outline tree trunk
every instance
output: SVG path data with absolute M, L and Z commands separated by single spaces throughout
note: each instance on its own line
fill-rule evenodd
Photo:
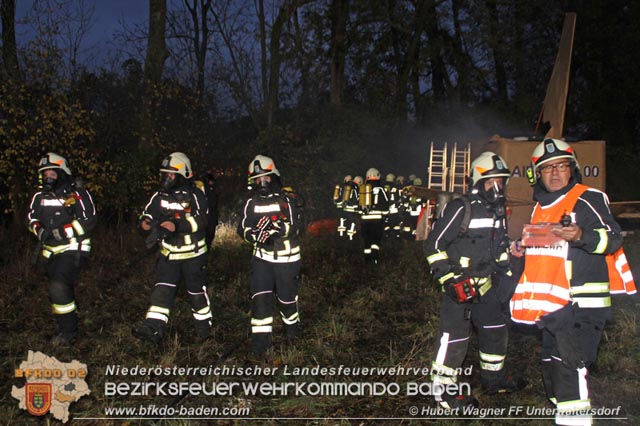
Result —
M 428 18 L 426 4 L 426 0 L 420 0 L 416 2 L 411 35 L 410 36 L 408 45 L 399 70 L 397 89 L 397 110 L 398 118 L 405 120 L 408 109 L 407 100 L 407 94 L 410 87 L 413 87 L 413 96 L 416 97 L 416 83 L 410 84 L 410 80 L 411 76 L 419 76 L 422 65 L 420 62 L 420 42 L 425 31 Z
M 349 14 L 349 0 L 333 0 L 330 9 L 331 31 L 331 45 L 330 54 L 331 60 L 330 69 L 331 73 L 330 94 L 330 101 L 331 105 L 339 109 L 342 104 L 343 93 L 345 88 L 345 61 L 347 49 L 347 35 L 346 31 Z
M 194 51 L 196 59 L 197 73 L 196 89 L 201 102 L 204 95 L 205 78 L 206 56 L 209 42 L 210 32 L 208 25 L 207 16 L 211 8 L 212 0 L 194 0 L 192 5 L 189 0 L 184 0 L 184 3 L 190 15 L 193 26 L 193 35 Z
M 429 58 L 432 72 L 431 85 L 434 103 L 438 104 L 445 101 L 446 93 L 446 85 L 445 80 L 449 79 L 445 67 L 443 55 L 444 47 L 443 42 L 438 23 L 438 17 L 435 0 L 429 0 L 425 3 L 427 20 L 426 26 L 429 39 Z
M 263 0 L 258 0 L 258 16 L 259 24 L 260 42 L 261 64 L 261 81 L 263 98 L 262 100 L 264 103 L 268 92 L 268 62 L 267 41 L 266 24 L 264 10 L 264 4 Z
M 165 32 L 167 8 L 166 0 L 149 0 L 149 32 L 144 72 L 145 79 L 144 84 L 145 88 L 144 93 L 140 140 L 139 148 L 144 153 L 151 152 L 154 130 L 154 116 L 155 111 L 154 104 L 155 90 L 161 82 L 164 64 L 168 54 L 165 41 Z
M 486 2 L 489 12 L 489 43 L 493 51 L 494 67 L 495 73 L 497 101 L 503 106 L 506 106 L 508 102 L 507 87 L 507 75 L 505 65 L 505 56 L 503 46 L 504 41 L 500 30 L 499 13 L 497 7 L 496 0 L 488 0 Z
M 290 0 L 286 0 L 280 8 L 278 14 L 272 27 L 269 48 L 270 59 L 268 70 L 268 90 L 265 100 L 266 123 L 267 129 L 273 128 L 273 117 L 278 105 L 279 93 L 280 67 L 282 60 L 282 56 L 280 48 L 280 42 L 284 25 L 290 18 L 292 14 L 296 9 L 296 5 Z
M 15 30 L 15 0 L 0 0 L 0 9 L 2 28 L 2 48 L 3 72 L 9 80 L 20 81 L 21 77 L 17 53 Z

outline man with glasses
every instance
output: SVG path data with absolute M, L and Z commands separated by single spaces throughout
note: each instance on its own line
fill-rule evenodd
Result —
M 526 247 L 515 241 L 511 247 L 512 256 L 520 258 L 524 255 L 524 269 L 511 302 L 512 320 L 525 324 L 536 324 L 542 331 L 542 371 L 547 397 L 557 406 L 556 423 L 563 425 L 588 425 L 592 424 L 587 382 L 587 370 L 596 360 L 597 350 L 606 321 L 610 316 L 609 278 L 605 255 L 616 251 L 622 244 L 621 229 L 612 216 L 607 195 L 603 192 L 582 184 L 578 162 L 573 148 L 563 140 L 545 139 L 533 152 L 529 178 L 534 190 L 535 206 L 532 215 L 531 224 L 556 223 L 547 239 L 550 243 L 525 243 Z

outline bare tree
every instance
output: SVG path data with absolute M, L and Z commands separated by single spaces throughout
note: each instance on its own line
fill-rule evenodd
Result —
M 67 62 L 67 73 L 72 83 L 77 80 L 80 63 L 79 58 L 81 48 L 87 37 L 94 23 L 95 9 L 95 3 L 84 0 L 71 0 L 63 3 L 58 2 L 60 36 L 63 44 L 63 50 L 67 52 L 68 59 Z
M 142 152 L 148 152 L 152 146 L 153 132 L 154 104 L 153 100 L 155 90 L 161 82 L 164 64 L 168 56 L 168 52 L 166 47 L 165 32 L 167 9 L 166 0 L 149 0 L 149 33 L 145 63 L 144 68 L 144 85 L 145 85 L 141 126 L 140 143 L 139 147 Z
M 0 9 L 2 28 L 2 70 L 8 79 L 16 81 L 21 79 L 20 69 L 18 59 L 15 32 L 15 0 L 0 0 Z
M 285 0 L 278 10 L 278 13 L 272 26 L 269 42 L 269 64 L 268 69 L 262 69 L 263 75 L 268 72 L 268 87 L 265 98 L 264 111 L 266 118 L 266 126 L 270 129 L 273 125 L 273 118 L 275 110 L 278 106 L 280 83 L 280 69 L 282 61 L 282 54 L 280 45 L 283 29 L 285 24 L 292 16 L 299 4 L 296 0 Z M 259 0 L 260 4 L 263 1 Z
M 504 106 L 508 105 L 507 84 L 506 57 L 505 52 L 505 40 L 504 33 L 501 29 L 500 16 L 498 5 L 496 0 L 487 0 L 486 4 L 489 14 L 489 41 L 493 54 L 494 64 L 496 93 L 498 102 Z
M 330 99 L 331 105 L 339 108 L 342 104 L 343 93 L 345 86 L 345 68 L 347 49 L 347 26 L 349 15 L 349 0 L 332 0 L 330 8 L 331 34 L 330 56 L 331 60 L 330 69 L 331 76 L 330 89 Z
M 258 97 L 259 89 L 254 87 L 252 70 L 254 65 L 252 55 L 250 38 L 251 34 L 246 32 L 248 26 L 244 12 L 246 4 L 240 3 L 237 9 L 233 9 L 230 2 L 221 2 L 211 9 L 217 31 L 220 35 L 224 49 L 218 53 L 221 61 L 226 57 L 228 62 L 226 66 L 221 64 L 217 71 L 218 77 L 228 86 L 234 101 L 243 107 L 251 118 L 254 127 L 258 130 L 262 129 L 260 115 L 255 106 L 254 95 Z
M 210 27 L 209 17 L 212 5 L 212 0 L 181 0 L 185 8 L 181 11 L 176 11 L 168 16 L 169 36 L 179 41 L 179 48 L 172 50 L 174 64 L 181 68 L 189 68 L 189 78 L 193 78 L 195 73 L 195 88 L 201 101 L 204 95 L 207 70 L 207 58 L 212 31 Z
M 95 4 L 93 0 L 34 0 L 33 5 L 25 21 L 32 26 L 36 36 L 30 43 L 32 52 L 38 52 L 24 59 L 37 61 L 32 68 L 39 69 L 37 74 L 44 75 L 50 73 L 66 79 L 73 84 L 76 80 L 83 64 L 79 61 L 94 21 Z M 48 72 L 42 72 L 45 68 Z M 35 56 L 39 56 L 36 60 Z

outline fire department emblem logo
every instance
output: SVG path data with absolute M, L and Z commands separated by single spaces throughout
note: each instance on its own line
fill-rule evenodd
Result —
M 26 383 L 26 408 L 29 413 L 36 416 L 41 416 L 45 414 L 50 410 L 52 401 L 52 387 L 51 383 Z

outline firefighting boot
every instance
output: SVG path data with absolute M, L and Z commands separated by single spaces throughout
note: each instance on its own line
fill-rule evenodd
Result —
M 449 395 L 445 393 L 439 396 L 436 396 L 436 400 L 441 407 L 451 410 L 455 409 L 476 408 L 480 405 L 477 399 L 471 396 L 461 395 Z
M 300 324 L 301 323 L 297 322 L 296 323 L 288 325 L 286 325 L 286 338 L 288 343 L 290 344 L 294 344 L 299 340 L 300 336 L 301 329 Z
M 251 333 L 251 351 L 253 355 L 259 356 L 264 354 L 272 345 L 272 337 L 271 333 Z
M 163 330 L 162 326 L 159 326 L 152 323 L 152 320 L 145 320 L 141 325 L 132 329 L 132 334 L 136 337 L 142 340 L 150 342 L 154 344 L 160 343 L 163 337 Z
M 61 332 L 50 340 L 51 345 L 55 347 L 67 347 L 71 346 L 75 343 L 76 333 L 65 333 Z
M 482 372 L 481 373 L 481 385 L 486 395 L 494 395 L 502 393 L 510 393 L 519 391 L 526 387 L 528 383 L 521 377 L 507 376 L 505 373 L 501 374 L 498 372 Z
M 200 325 L 202 324 L 197 324 L 195 328 L 196 336 L 196 341 L 199 342 L 203 342 L 213 337 L 211 330 L 211 327 L 208 322 L 206 324 Z
M 77 332 L 77 315 L 76 311 L 64 314 L 55 314 L 55 318 L 58 324 L 59 333 L 51 340 L 51 344 L 55 346 L 69 346 L 74 343 Z

